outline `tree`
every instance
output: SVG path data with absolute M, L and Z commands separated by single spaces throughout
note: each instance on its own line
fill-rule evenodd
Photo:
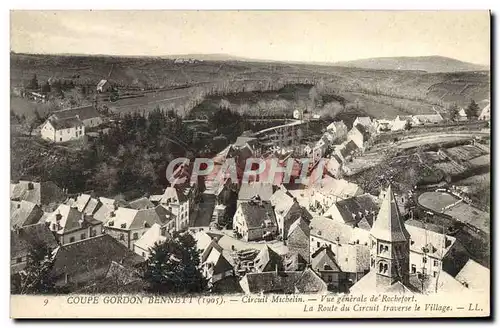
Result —
M 458 117 L 459 113 L 458 106 L 456 104 L 452 104 L 448 109 L 448 113 L 450 121 L 456 121 Z
M 54 280 L 51 275 L 54 259 L 51 249 L 45 243 L 37 242 L 31 246 L 27 259 L 27 264 L 24 270 L 20 272 L 17 276 L 12 279 L 12 293 L 17 294 L 49 294 L 54 292 Z
M 171 238 L 161 243 L 156 243 L 151 250 L 150 256 L 147 261 L 144 276 L 145 281 L 149 284 L 149 291 L 159 293 L 174 293 L 185 292 L 192 293 L 201 292 L 207 287 L 207 281 L 203 276 L 200 269 L 200 253 L 197 249 L 195 240 L 191 234 L 185 233 L 174 232 Z
M 46 82 L 42 85 L 41 90 L 42 92 L 47 93 L 51 92 L 51 87 L 49 83 L 47 82 Z
M 465 110 L 466 114 L 469 119 L 478 117 L 478 113 L 479 107 L 477 103 L 473 100 L 472 99 L 470 103 Z
M 29 83 L 28 88 L 30 89 L 34 89 L 34 90 L 39 88 L 38 79 L 37 81 L 37 76 L 35 73 Z

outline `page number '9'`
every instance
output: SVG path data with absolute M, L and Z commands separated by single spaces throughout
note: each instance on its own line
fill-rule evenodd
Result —
M 47 299 L 45 299 L 44 302 L 44 306 L 46 306 L 48 304 L 49 300 Z

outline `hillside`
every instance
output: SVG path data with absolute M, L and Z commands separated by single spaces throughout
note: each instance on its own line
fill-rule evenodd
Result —
M 349 67 L 354 67 L 367 69 L 388 70 L 397 70 L 424 71 L 429 73 L 448 72 L 477 71 L 489 70 L 489 67 L 461 61 L 451 58 L 439 56 L 425 56 L 421 57 L 386 57 L 362 59 L 350 61 L 337 62 L 335 65 Z
M 240 61 L 226 61 L 176 62 L 172 59 L 148 57 L 76 56 L 11 54 L 11 87 L 24 86 L 36 74 L 39 82 L 43 83 L 51 78 L 70 82 L 78 87 L 65 93 L 65 99 L 74 98 L 87 104 L 91 102 L 96 84 L 105 77 L 118 89 L 120 95 L 145 92 L 141 97 L 124 99 L 107 104 L 111 111 L 118 113 L 140 111 L 148 112 L 157 107 L 174 110 L 181 116 L 202 112 L 225 100 L 239 110 L 249 108 L 250 113 L 257 111 L 271 116 L 274 108 L 280 108 L 281 112 L 276 114 L 291 114 L 292 109 L 303 105 L 310 97 L 310 88 L 302 88 L 301 85 L 314 85 L 322 100 L 317 110 L 323 114 L 336 115 L 341 108 L 344 115 L 354 112 L 377 117 L 392 117 L 403 114 L 412 114 L 432 112 L 432 106 L 442 110 L 449 102 L 455 102 L 464 107 L 472 98 L 478 102 L 489 97 L 490 83 L 490 72 L 427 73 L 420 71 L 392 70 L 379 70 L 351 67 L 302 64 Z M 30 103 L 25 99 L 17 98 L 11 102 L 11 108 L 16 114 L 30 116 L 36 109 L 43 115 L 50 106 Z M 302 90 L 291 97 L 285 86 Z M 77 90 L 83 86 L 91 94 L 79 95 Z

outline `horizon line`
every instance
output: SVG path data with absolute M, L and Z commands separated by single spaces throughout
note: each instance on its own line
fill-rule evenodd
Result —
M 38 55 L 61 56 L 84 56 L 107 57 L 139 58 L 160 58 L 180 56 L 195 56 L 212 55 L 234 57 L 233 59 L 221 59 L 217 61 L 252 61 L 284 63 L 298 63 L 321 64 L 332 64 L 343 63 L 361 60 L 395 58 L 416 58 L 435 57 L 446 58 L 465 63 L 491 68 L 491 59 L 489 64 L 483 64 L 460 60 L 456 58 L 434 54 L 435 55 L 407 56 L 385 56 L 367 57 L 336 61 L 308 61 L 294 60 L 259 58 L 246 57 L 227 53 L 181 53 L 158 55 L 143 55 L 121 54 L 89 53 L 77 53 L 69 52 L 59 53 L 39 52 L 41 53 L 33 52 L 18 52 L 10 49 L 10 53 L 25 55 Z M 212 59 L 208 59 L 209 62 Z

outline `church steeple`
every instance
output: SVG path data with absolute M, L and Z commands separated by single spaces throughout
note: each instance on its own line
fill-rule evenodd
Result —
M 370 232 L 371 244 L 371 270 L 375 271 L 377 287 L 385 288 L 390 286 L 397 281 L 407 284 L 409 280 L 409 250 L 410 236 L 400 215 L 398 207 L 390 184 L 384 198 L 379 212 Z

